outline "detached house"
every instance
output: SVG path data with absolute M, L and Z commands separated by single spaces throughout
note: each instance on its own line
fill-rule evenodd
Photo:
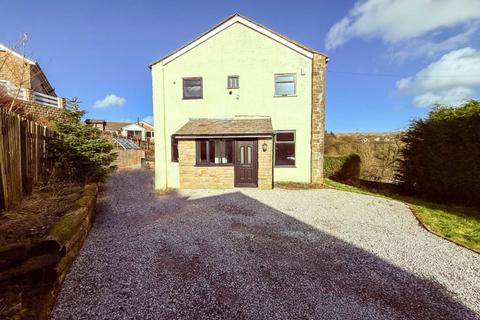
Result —
M 67 99 L 57 96 L 55 90 L 47 78 L 43 70 L 37 62 L 0 43 L 0 95 L 6 94 L 12 98 L 16 97 L 18 104 L 21 104 L 21 108 L 17 109 L 16 112 L 30 117 L 38 121 L 42 120 L 48 122 L 49 118 L 62 119 L 62 109 L 66 106 L 72 106 L 71 102 Z
M 0 44 L 0 60 L 1 64 L 0 73 L 0 83 L 1 85 L 13 87 L 13 86 L 39 93 L 45 95 L 56 97 L 55 91 L 38 63 L 30 59 L 23 56 L 17 52 L 2 44 Z M 20 94 L 24 94 L 23 90 Z
M 181 48 L 151 64 L 156 145 L 155 188 L 222 188 L 247 187 L 272 188 L 275 182 L 321 183 L 323 179 L 323 157 L 325 102 L 325 74 L 328 57 L 283 36 L 241 15 L 235 14 Z

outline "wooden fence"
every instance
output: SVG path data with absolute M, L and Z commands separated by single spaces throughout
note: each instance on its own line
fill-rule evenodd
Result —
M 15 203 L 20 201 L 23 196 L 31 194 L 34 185 L 46 178 L 47 174 L 53 167 L 53 162 L 47 153 L 46 142 L 48 138 L 54 136 L 54 131 L 38 124 L 38 123 L 25 119 L 16 114 L 8 112 L 4 108 L 0 108 L 0 210 L 9 208 Z

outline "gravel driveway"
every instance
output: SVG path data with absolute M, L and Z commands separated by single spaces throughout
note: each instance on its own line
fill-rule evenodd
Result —
M 139 170 L 117 172 L 110 180 L 105 193 L 99 202 L 96 222 L 62 289 L 53 315 L 54 319 L 401 319 L 480 319 L 480 255 L 432 235 L 420 227 L 406 206 L 399 202 L 334 190 L 274 190 L 238 189 L 227 191 L 182 191 L 159 195 L 152 192 L 153 173 Z

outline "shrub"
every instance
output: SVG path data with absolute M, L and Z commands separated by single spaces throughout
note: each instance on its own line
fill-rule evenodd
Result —
M 347 156 L 325 156 L 324 163 L 324 173 L 325 177 L 335 180 L 339 181 L 356 183 L 359 179 L 360 173 L 360 157 L 356 154 L 351 154 Z
M 413 120 L 403 139 L 406 148 L 402 151 L 402 159 L 397 177 L 401 183 L 403 191 L 436 201 L 451 202 L 463 204 L 480 206 L 480 102 L 472 100 L 462 106 L 456 107 L 438 106 L 431 111 L 426 119 Z
M 63 109 L 64 121 L 54 121 L 54 128 L 57 134 L 49 140 L 48 147 L 54 159 L 54 167 L 51 179 L 64 181 L 84 183 L 97 181 L 101 181 L 115 168 L 111 164 L 116 159 L 116 154 L 112 153 L 113 145 L 107 140 L 100 136 L 100 132 L 95 128 L 82 124 L 80 119 L 86 112 L 79 109 L 77 99 L 72 99 L 73 107 Z

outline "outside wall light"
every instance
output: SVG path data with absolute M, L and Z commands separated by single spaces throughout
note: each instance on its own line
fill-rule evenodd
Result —
M 266 152 L 267 150 L 267 145 L 268 144 L 264 143 L 263 142 L 262 147 L 263 152 Z

